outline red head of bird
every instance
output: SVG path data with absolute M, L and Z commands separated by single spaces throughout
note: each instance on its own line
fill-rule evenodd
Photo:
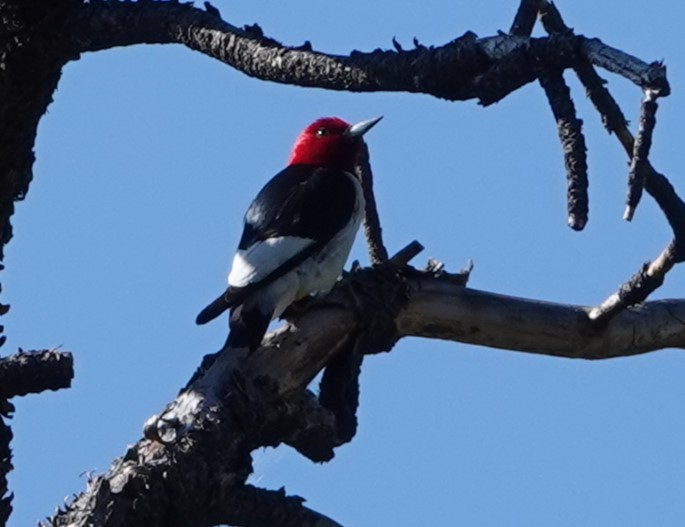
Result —
M 350 172 L 353 170 L 363 135 L 380 121 L 382 117 L 374 118 L 352 125 L 337 117 L 320 118 L 311 124 L 297 137 L 288 165 L 301 164 L 339 168 Z

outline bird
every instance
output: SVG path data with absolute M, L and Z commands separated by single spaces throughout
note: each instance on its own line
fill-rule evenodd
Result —
M 197 325 L 205 324 L 230 309 L 229 335 L 223 348 L 248 348 L 251 353 L 260 346 L 271 320 L 279 317 L 293 302 L 314 294 L 323 294 L 330 290 L 341 275 L 363 217 L 365 204 L 361 182 L 355 173 L 354 166 L 365 134 L 383 118 L 378 117 L 351 124 L 338 117 L 326 117 L 315 120 L 302 131 L 294 143 L 287 166 L 266 183 L 248 207 L 243 220 L 243 230 L 228 276 L 228 288 L 200 312 L 196 319 Z

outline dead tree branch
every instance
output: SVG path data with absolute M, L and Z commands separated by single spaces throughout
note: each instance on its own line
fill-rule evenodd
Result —
M 541 75 L 539 81 L 544 90 L 556 121 L 559 137 L 564 155 L 565 166 L 567 175 L 567 199 L 568 225 L 573 229 L 579 231 L 585 227 L 588 219 L 588 184 L 586 146 L 582 130 L 582 121 L 576 117 L 576 110 L 570 95 L 570 91 L 563 78 L 562 72 L 546 72 Z

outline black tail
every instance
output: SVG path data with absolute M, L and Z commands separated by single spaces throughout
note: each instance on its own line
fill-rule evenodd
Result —
M 214 319 L 230 308 L 237 304 L 230 288 L 220 296 L 213 301 L 198 314 L 196 318 L 196 324 L 201 325 L 206 323 Z
M 245 305 L 240 305 L 232 310 L 230 320 L 230 331 L 225 347 L 238 348 L 248 347 L 251 353 L 259 348 L 268 328 L 271 318 L 271 313 L 265 314 L 255 307 L 245 309 Z

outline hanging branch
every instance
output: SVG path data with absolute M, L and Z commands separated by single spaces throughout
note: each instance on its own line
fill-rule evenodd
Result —
M 364 355 L 361 349 L 360 341 L 357 341 L 357 345 L 347 352 L 342 353 L 331 361 L 325 369 L 320 383 L 319 399 L 323 407 L 331 411 L 335 415 L 336 425 L 337 446 L 351 441 L 356 433 L 357 427 L 357 411 L 359 403 L 359 380 Z
M 557 125 L 559 137 L 562 146 L 567 177 L 567 197 L 568 225 L 573 229 L 579 231 L 585 227 L 588 217 L 588 183 L 586 149 L 585 141 L 582 131 L 582 121 L 576 117 L 576 111 L 567 86 L 560 71 L 554 72 L 545 71 L 541 74 L 539 81 L 544 90 L 554 115 Z

